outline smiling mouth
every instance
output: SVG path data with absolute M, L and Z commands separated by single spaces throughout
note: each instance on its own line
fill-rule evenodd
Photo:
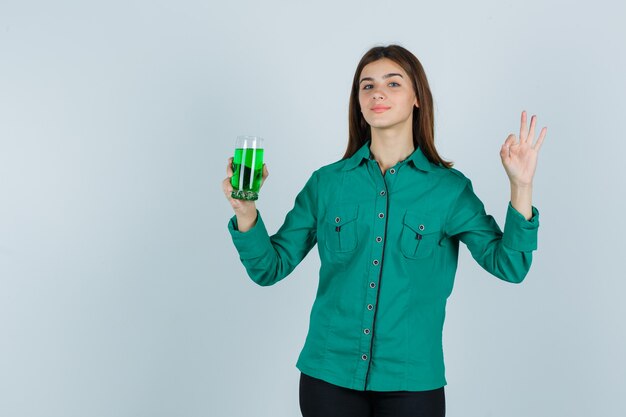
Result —
M 375 108 L 371 109 L 373 112 L 378 113 L 382 113 L 390 109 L 388 108 Z

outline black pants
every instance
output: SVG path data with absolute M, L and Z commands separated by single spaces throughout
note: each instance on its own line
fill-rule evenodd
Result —
M 301 373 L 299 389 L 300 407 L 303 417 L 445 417 L 445 398 L 444 387 L 427 391 L 393 391 L 389 392 L 377 391 L 360 391 L 337 386 L 316 378 Z

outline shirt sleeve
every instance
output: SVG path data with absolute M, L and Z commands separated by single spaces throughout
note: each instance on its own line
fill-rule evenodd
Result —
M 539 222 L 539 213 L 536 207 L 532 206 L 532 218 L 528 220 L 509 203 L 507 209 L 505 224 L 503 233 L 494 218 L 486 213 L 482 202 L 474 193 L 471 181 L 465 177 L 465 183 L 453 206 L 445 225 L 445 233 L 449 236 L 455 236 L 467 246 L 472 256 L 481 267 L 493 275 L 505 281 L 516 283 L 521 283 L 529 271 L 532 261 L 532 251 L 537 249 L 537 238 Z
M 260 213 L 257 209 L 257 222 L 251 229 L 245 232 L 238 232 L 236 215 L 232 217 L 228 224 L 228 229 L 241 260 L 249 276 L 253 281 L 262 286 L 273 285 L 290 274 L 293 270 L 304 258 L 317 242 L 317 179 L 316 172 L 314 172 L 296 198 L 293 208 L 287 213 L 283 224 L 275 234 L 270 237 L 266 229 Z

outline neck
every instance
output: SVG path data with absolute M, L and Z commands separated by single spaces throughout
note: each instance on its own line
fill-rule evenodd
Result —
M 407 158 L 415 150 L 412 139 L 412 126 L 408 125 L 411 130 L 406 131 L 406 128 L 399 130 L 379 129 L 371 128 L 372 140 L 370 146 L 370 150 L 374 158 L 378 163 L 383 173 L 389 168 L 394 166 L 399 162 Z

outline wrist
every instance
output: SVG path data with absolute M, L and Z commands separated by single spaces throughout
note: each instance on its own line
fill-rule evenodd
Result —
M 524 189 L 531 189 L 533 184 L 531 183 L 533 182 L 526 182 L 514 181 L 510 181 L 510 184 L 511 188 Z
M 511 183 L 511 196 L 510 200 L 513 207 L 528 220 L 532 217 L 532 184 L 523 184 Z
M 256 224 L 257 218 L 256 208 L 249 212 L 243 213 L 239 212 L 235 212 L 237 220 L 237 229 L 241 232 L 245 232 L 251 229 Z

